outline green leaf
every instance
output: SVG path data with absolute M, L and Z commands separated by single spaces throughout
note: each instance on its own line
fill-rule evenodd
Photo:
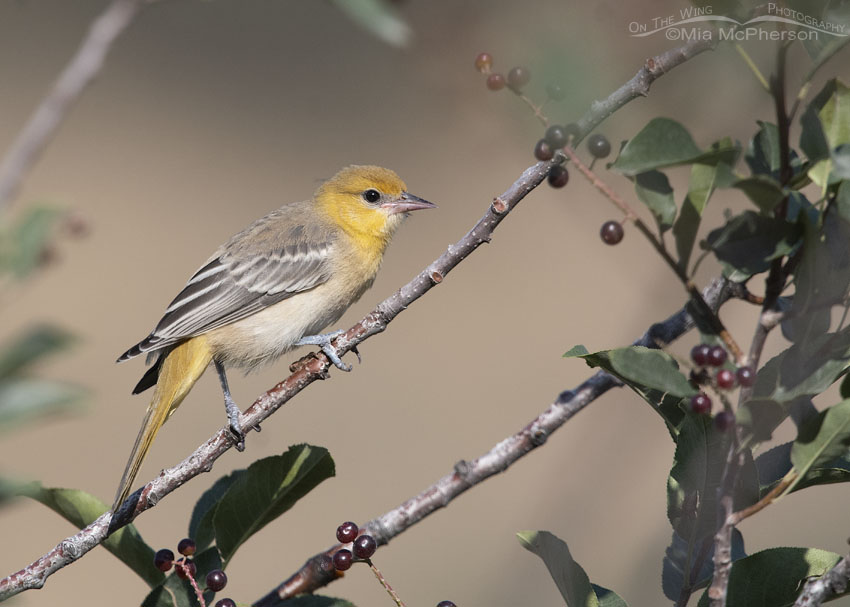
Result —
M 525 531 L 516 534 L 522 546 L 542 559 L 566 603 L 568 607 L 598 607 L 599 602 L 586 573 L 583 569 L 572 557 L 566 543 L 551 533 L 544 531 Z
M 850 143 L 850 89 L 835 78 L 826 83 L 822 90 L 814 97 L 801 117 L 802 130 L 800 140 L 800 146 L 806 154 L 811 165 L 808 174 L 812 181 L 822 188 L 826 187 L 833 163 L 831 156 L 833 149 L 843 144 Z
M 13 377 L 0 381 L 0 432 L 10 431 L 19 424 L 34 418 L 65 411 L 78 407 L 83 398 L 88 394 L 83 388 L 62 382 L 24 377 Z
M 744 178 L 737 181 L 732 186 L 740 190 L 764 213 L 770 213 L 785 198 L 785 193 L 778 181 L 769 176 L 763 175 L 755 175 L 755 176 Z
M 187 536 L 195 540 L 198 552 L 211 545 L 215 538 L 215 532 L 213 524 L 213 518 L 219 502 L 232 485 L 245 471 L 239 470 L 218 479 L 208 490 L 203 493 L 196 503 L 191 517 Z
M 662 233 L 671 228 L 676 215 L 676 206 L 672 188 L 667 177 L 659 171 L 654 170 L 638 174 L 634 179 L 636 193 L 638 197 L 651 211 Z
M 20 278 L 25 276 L 39 264 L 57 220 L 62 216 L 63 212 L 56 208 L 45 206 L 38 206 L 26 210 L 19 222 L 8 235 L 8 248 L 5 254 L 10 271 Z
M 625 145 L 611 168 L 630 176 L 660 168 L 690 163 L 700 157 L 703 153 L 696 145 L 688 131 L 678 122 L 665 118 L 654 118 Z
M 838 562 L 840 555 L 827 551 L 811 548 L 782 547 L 764 550 L 737 561 L 733 564 L 730 574 L 726 603 L 727 607 L 785 607 L 793 605 L 806 578 L 821 576 Z M 705 591 L 698 602 L 699 607 L 708 607 L 709 601 Z
M 283 455 L 264 458 L 253 463 L 246 470 L 232 473 L 237 476 L 219 501 L 213 516 L 213 527 L 215 531 L 215 541 L 223 561 L 227 563 L 239 547 L 252 535 L 293 506 L 296 502 L 324 480 L 334 475 L 334 463 L 326 449 L 303 444 L 292 447 Z
M 706 538 L 702 544 L 695 547 L 684 540 L 674 531 L 672 535 L 671 543 L 665 551 L 662 568 L 662 588 L 665 596 L 676 603 L 680 600 L 682 592 L 686 590 L 689 595 L 698 589 L 707 586 L 713 576 L 713 545 L 710 538 Z M 733 562 L 746 556 L 743 537 L 737 528 L 732 529 L 732 558 Z M 699 571 L 692 571 L 696 564 L 700 564 Z
M 679 405 L 682 398 L 688 398 L 697 392 L 684 375 L 679 371 L 675 360 L 664 352 L 639 346 L 634 346 L 592 353 L 581 353 L 583 346 L 578 346 L 565 355 L 580 357 L 591 367 L 600 367 L 624 382 L 652 406 L 667 423 L 671 431 L 675 431 L 684 414 Z
M 96 497 L 82 490 L 58 488 L 47 488 L 37 482 L 16 485 L 14 492 L 18 495 L 28 497 L 42 503 L 80 529 L 86 527 L 108 510 L 108 506 Z M 163 580 L 164 575 L 153 566 L 154 550 L 144 542 L 135 526 L 130 524 L 115 532 L 102 543 L 105 548 L 129 567 L 152 588 Z
M 800 228 L 779 218 L 761 215 L 751 211 L 745 211 L 729 220 L 725 226 L 714 230 L 707 237 L 708 244 L 724 267 L 724 274 L 728 275 L 736 271 L 748 276 L 766 271 L 770 266 L 772 260 L 787 255 L 798 246 L 800 235 Z
M 188 580 L 184 580 L 178 577 L 175 569 L 162 583 L 154 588 L 147 596 L 142 603 L 142 607 L 198 607 L 198 602 L 194 590 Z M 203 590 L 206 586 L 205 578 L 209 571 L 223 567 L 218 551 L 214 547 L 201 552 L 196 553 L 193 559 L 196 566 L 195 580 L 199 588 Z M 210 605 L 215 593 L 208 591 L 204 593 L 205 602 Z
M 358 25 L 387 44 L 398 47 L 408 46 L 412 36 L 411 30 L 390 3 L 379 0 L 331 0 L 332 4 L 346 14 Z
M 626 601 L 620 597 L 617 593 L 607 588 L 591 583 L 593 591 L 597 598 L 599 607 L 627 607 Z
M 847 453 L 850 442 L 850 399 L 840 402 L 830 407 L 802 425 L 791 450 L 791 460 L 800 478 L 804 478 L 812 468 L 833 460 Z
M 850 144 L 841 144 L 834 149 L 831 156 L 832 164 L 832 171 L 829 177 L 829 183 L 850 179 Z
M 752 173 L 772 176 L 776 176 L 781 166 L 780 157 L 778 128 L 775 124 L 758 121 L 760 128 L 749 144 L 745 159 Z
M 850 222 L 850 181 L 846 181 L 841 183 L 837 190 L 835 200 L 835 206 L 840 217 L 846 222 Z
M 74 340 L 73 336 L 63 329 L 50 325 L 40 325 L 31 328 L 16 337 L 9 343 L 5 345 L 0 353 L 0 378 L 19 372 L 31 364 L 48 355 L 62 350 L 68 347 Z

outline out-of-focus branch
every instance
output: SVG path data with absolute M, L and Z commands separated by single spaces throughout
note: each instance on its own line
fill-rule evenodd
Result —
M 147 0 L 114 0 L 92 24 L 85 39 L 72 59 L 67 65 L 48 94 L 41 102 L 8 150 L 0 163 L 0 209 L 10 204 L 17 192 L 25 176 L 32 167 L 80 94 L 101 70 L 105 59 L 114 42 L 132 21 L 140 8 Z
M 439 509 L 447 506 L 453 499 L 492 476 L 502 472 L 531 451 L 543 445 L 551 434 L 606 391 L 621 384 L 618 380 L 601 370 L 574 389 L 562 392 L 549 407 L 518 432 L 494 445 L 488 452 L 471 461 L 459 461 L 453 471 L 394 509 L 365 524 L 362 528 L 382 545 Z M 301 568 L 268 594 L 255 603 L 253 607 L 267 607 L 298 594 L 312 592 L 338 578 L 336 572 L 322 567 L 323 557 L 333 555 L 343 544 L 337 544 L 307 560 Z M 665 321 L 653 325 L 633 344 L 654 348 L 672 342 L 695 325 L 685 306 Z M 737 294 L 723 280 L 715 279 L 704 291 L 704 297 L 709 304 L 716 307 Z

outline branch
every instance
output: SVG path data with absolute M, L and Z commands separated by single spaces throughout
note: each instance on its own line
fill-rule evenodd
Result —
M 145 0 L 114 0 L 92 24 L 85 39 L 72 59 L 67 65 L 48 94 L 41 102 L 11 146 L 0 164 L 0 209 L 10 204 L 17 192 L 26 173 L 30 170 L 74 103 L 86 87 L 101 70 L 106 56 L 115 40 L 127 28 Z
M 793 605 L 796 607 L 818 607 L 824 602 L 846 592 L 850 578 L 850 556 L 844 556 L 835 566 L 820 577 L 811 579 L 807 581 L 801 593 Z
M 199 474 L 210 470 L 215 460 L 232 447 L 233 443 L 227 428 L 223 428 L 199 447 L 181 463 L 160 473 L 158 477 L 130 496 L 114 515 L 108 511 L 77 534 L 66 539 L 32 564 L 0 581 L 0 601 L 27 589 L 42 587 L 48 577 L 57 570 L 75 561 L 104 540 L 112 532 L 125 525 L 173 491 Z M 495 228 L 522 199 L 545 179 L 551 167 L 564 159 L 561 155 L 551 161 L 538 163 L 529 168 L 500 196 L 494 199 L 483 216 L 468 233 L 397 292 L 378 305 L 374 310 L 346 332 L 335 339 L 334 344 L 340 355 L 352 350 L 370 336 L 384 331 L 389 323 L 412 303 L 442 281 L 444 276 L 482 244 L 488 242 Z M 247 431 L 253 429 L 302 390 L 316 380 L 328 378 L 330 364 L 324 354 L 314 354 L 303 358 L 291 368 L 294 373 L 259 398 L 240 417 L 241 426 Z
M 453 471 L 394 509 L 365 524 L 362 528 L 376 539 L 379 545 L 385 545 L 393 538 L 441 508 L 445 507 L 455 498 L 494 475 L 505 471 L 518 460 L 545 443 L 551 434 L 606 391 L 622 385 L 620 381 L 600 370 L 576 388 L 562 392 L 549 407 L 518 432 L 494 445 L 488 452 L 469 462 L 462 460 L 455 465 Z M 253 607 L 269 607 L 298 594 L 312 592 L 338 578 L 336 572 L 319 566 L 325 555 L 332 556 L 343 544 L 337 544 L 311 558 L 296 572 L 272 591 L 255 603 Z M 686 306 L 663 322 L 652 325 L 633 345 L 658 348 L 674 340 L 695 326 Z M 727 289 L 724 281 L 716 278 L 704 291 L 705 298 L 713 306 L 718 306 L 734 295 L 733 289 Z

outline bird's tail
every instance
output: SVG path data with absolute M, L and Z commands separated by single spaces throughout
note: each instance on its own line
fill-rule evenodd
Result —
M 172 349 L 162 363 L 154 394 L 126 466 L 112 510 L 114 513 L 127 497 L 142 463 L 157 433 L 168 418 L 181 403 L 212 360 L 212 353 L 205 336 L 198 336 L 190 339 Z

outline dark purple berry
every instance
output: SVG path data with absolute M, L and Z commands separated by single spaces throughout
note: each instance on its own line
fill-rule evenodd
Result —
M 734 425 L 735 421 L 735 417 L 733 413 L 729 411 L 724 410 L 717 413 L 714 418 L 715 427 L 721 432 L 725 432 L 731 429 Z
M 549 160 L 553 157 L 554 153 L 552 148 L 549 144 L 545 139 L 540 139 L 535 146 L 534 151 L 534 155 L 536 159 L 543 161 Z
M 368 559 L 374 554 L 377 548 L 377 544 L 375 540 L 371 535 L 363 534 L 355 539 L 352 549 L 354 556 L 360 559 Z
M 691 349 L 691 358 L 694 364 L 701 367 L 708 365 L 708 358 L 711 347 L 706 344 L 698 344 Z
M 449 600 L 442 600 L 444 601 L 440 601 L 437 605 L 437 607 L 456 607 L 455 603 Z
M 592 135 L 588 138 L 587 145 L 589 152 L 596 158 L 605 158 L 610 154 L 611 146 L 609 142 L 605 136 L 597 133 Z
M 480 72 L 485 74 L 489 73 L 490 69 L 492 65 L 492 57 L 489 53 L 483 52 L 476 57 L 475 62 L 475 68 Z
M 554 101 L 558 101 L 563 100 L 566 96 L 566 92 L 563 87 L 559 84 L 555 83 L 549 83 L 546 87 L 546 91 L 547 95 L 550 99 Z
M 337 528 L 336 535 L 337 540 L 342 543 L 348 543 L 354 540 L 359 532 L 359 527 L 353 522 L 349 521 L 343 523 Z
M 174 554 L 170 549 L 161 549 L 156 552 L 154 558 L 154 566 L 162 572 L 166 572 L 170 570 L 173 564 Z
M 227 585 L 227 576 L 221 569 L 216 569 L 209 572 L 206 577 L 206 587 L 216 593 L 221 590 Z
M 710 377 L 706 369 L 701 368 L 697 370 L 698 369 L 691 370 L 689 377 L 690 382 L 696 387 L 710 383 Z
M 736 380 L 735 374 L 731 370 L 723 368 L 718 371 L 715 378 L 717 385 L 720 389 L 727 390 L 731 389 L 735 386 Z
M 334 567 L 339 571 L 346 571 L 352 566 L 353 560 L 352 552 L 346 549 L 341 549 L 334 554 L 333 559 Z
M 721 345 L 717 345 L 710 348 L 707 361 L 708 365 L 716 367 L 722 366 L 726 362 L 728 355 L 725 349 Z
M 754 384 L 756 379 L 756 375 L 752 367 L 748 366 L 744 366 L 737 369 L 736 376 L 738 382 L 741 386 L 748 387 Z
M 554 188 L 560 188 L 565 186 L 569 180 L 569 174 L 567 168 L 563 165 L 553 165 L 550 170 L 547 179 L 549 185 Z
M 700 393 L 691 397 L 690 404 L 692 412 L 696 414 L 706 414 L 710 412 L 712 407 L 711 399 L 705 393 Z
M 223 598 L 215 603 L 215 607 L 236 607 L 236 603 L 230 598 Z
M 517 91 L 521 90 L 530 80 L 531 76 L 530 71 L 524 67 L 514 67 L 508 72 L 507 81 L 508 85 L 512 90 Z
M 544 137 L 545 141 L 554 149 L 562 148 L 567 144 L 567 134 L 563 126 L 559 125 L 552 125 L 547 128 Z
M 502 74 L 498 73 L 492 73 L 488 75 L 486 81 L 486 85 L 489 90 L 496 91 L 500 90 L 504 88 L 506 83 L 505 78 Z
M 608 220 L 601 226 L 600 235 L 604 243 L 611 245 L 615 245 L 622 241 L 624 234 L 624 228 L 618 221 Z
M 176 571 L 178 577 L 185 580 L 190 577 L 194 578 L 197 572 L 197 568 L 195 562 L 188 558 L 180 560 L 175 567 Z
M 178 544 L 178 552 L 184 556 L 191 556 L 195 554 L 197 547 L 195 541 L 190 538 L 183 538 Z

